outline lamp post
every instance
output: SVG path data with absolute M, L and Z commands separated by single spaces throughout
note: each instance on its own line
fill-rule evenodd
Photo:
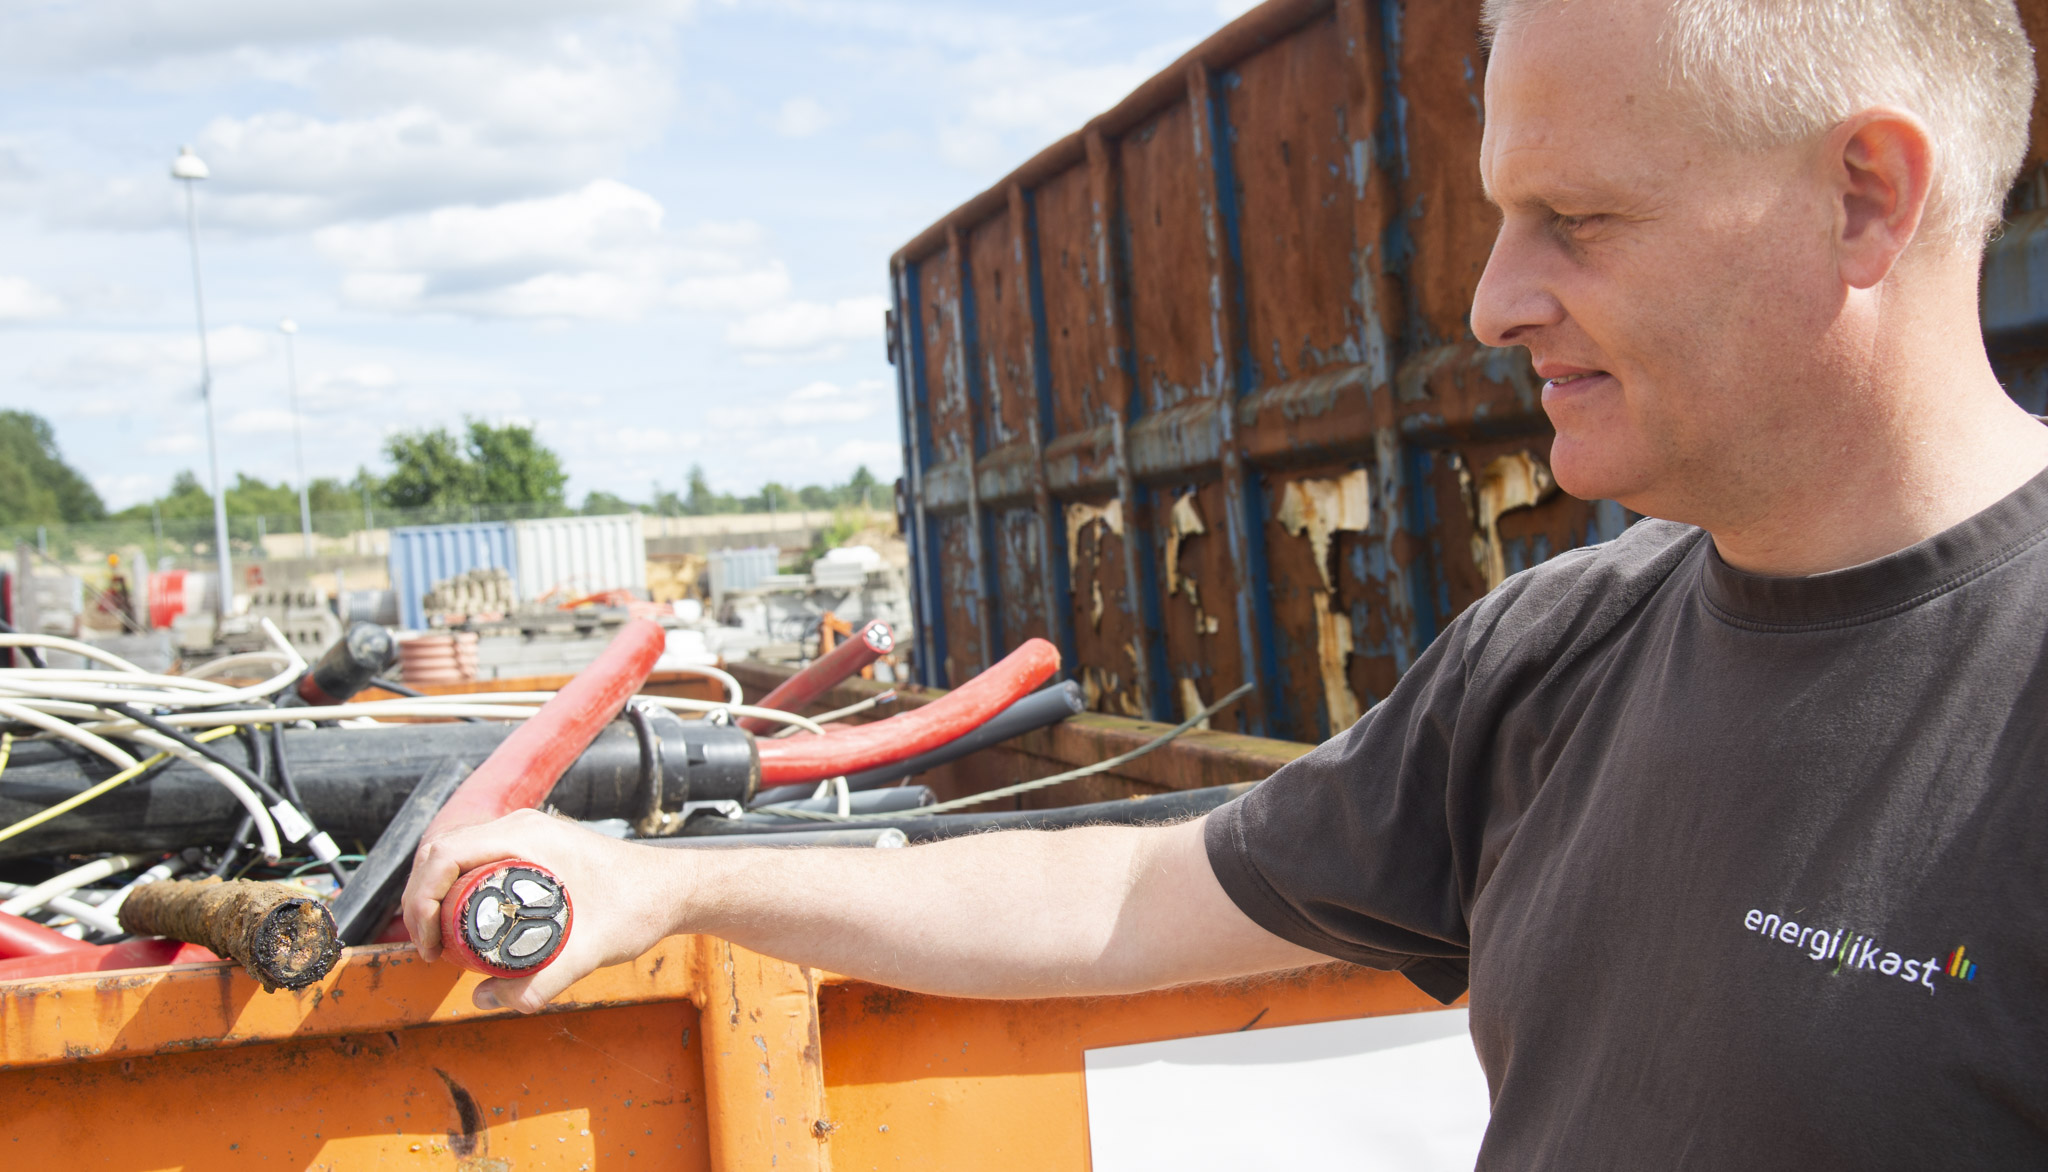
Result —
M 295 452 L 299 485 L 299 498 L 302 528 L 302 557 L 310 559 L 313 555 L 312 530 L 310 522 L 309 491 L 304 462 L 301 420 L 296 394 L 296 383 L 294 341 L 298 328 L 294 319 L 286 318 L 280 321 L 278 328 L 284 337 L 287 362 L 288 391 L 293 423 Z
M 171 166 L 171 176 L 184 184 L 188 215 L 188 235 L 190 246 L 201 369 L 201 393 L 205 411 L 219 578 L 217 614 L 223 620 L 231 615 L 233 586 L 224 495 L 219 468 L 218 449 L 211 391 L 210 367 L 196 226 L 195 183 L 207 179 L 211 172 L 189 146 L 183 146 Z

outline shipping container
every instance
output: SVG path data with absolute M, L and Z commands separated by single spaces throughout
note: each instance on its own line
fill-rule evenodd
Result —
M 646 590 L 646 543 L 639 514 L 556 518 L 514 521 L 512 527 L 517 558 L 516 576 L 522 602 L 548 598 L 562 603 L 607 590 Z
M 1474 339 L 1467 315 L 1497 224 L 1477 181 L 1485 61 L 1477 32 L 1479 0 L 1269 0 L 909 242 L 893 257 L 889 352 L 897 374 L 905 472 L 899 503 L 913 553 L 919 681 L 956 686 L 1032 635 L 1054 640 L 1096 710 L 1174 719 L 1249 681 L 1256 694 L 1216 717 L 1218 728 L 1321 741 L 1384 696 L 1442 628 L 1508 574 L 1619 533 L 1629 519 L 1620 506 L 1559 494 L 1547 464 L 1552 435 L 1525 350 L 1493 350 Z M 1993 252 L 2006 277 L 1985 287 L 2005 326 L 2000 367 L 2020 401 L 2048 408 L 2042 353 L 2048 331 L 2048 223 L 2037 213 Z M 2014 199 L 2020 209 L 2044 207 L 2037 109 L 2035 155 Z M 2038 45 L 2048 3 L 2022 3 Z
M 393 528 L 390 532 L 389 563 L 392 588 L 397 598 L 400 623 L 409 629 L 425 628 L 424 596 L 436 584 L 473 569 L 501 568 L 518 574 L 512 525 L 506 521 Z

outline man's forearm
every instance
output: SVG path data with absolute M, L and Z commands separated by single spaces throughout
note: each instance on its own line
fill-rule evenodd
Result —
M 1213 879 L 1201 850 L 1199 822 L 1159 828 L 1098 827 L 1058 832 L 1013 832 L 970 837 L 898 851 L 807 850 L 681 852 L 675 931 L 712 933 L 755 951 L 892 986 L 954 996 L 1021 997 L 1118 993 L 1312 963 L 1319 959 L 1244 922 Z
M 502 858 L 528 858 L 560 875 L 576 903 L 576 928 L 553 965 L 523 979 L 486 981 L 477 991 L 478 1003 L 536 1011 L 582 974 L 639 956 L 666 934 L 708 933 L 778 958 L 911 990 L 959 996 L 1022 997 L 1119 993 L 1310 965 L 1327 959 L 1269 933 L 1245 916 L 1218 884 L 1203 845 L 1203 823 L 988 834 L 900 850 L 770 848 L 714 851 L 656 847 L 607 839 L 562 820 L 528 811 L 430 840 L 421 847 L 403 902 L 406 922 L 423 956 L 439 956 L 438 903 L 461 872 Z

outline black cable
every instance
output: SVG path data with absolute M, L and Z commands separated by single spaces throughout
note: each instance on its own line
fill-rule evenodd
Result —
M 284 727 L 282 723 L 270 725 L 271 733 L 271 749 L 270 758 L 278 783 L 292 804 L 311 820 L 307 805 L 289 769 L 285 748 Z M 339 861 L 328 860 L 323 863 L 339 885 L 345 886 L 348 880 L 348 872 Z
M 286 800 L 268 781 L 214 749 L 211 745 L 198 741 L 182 729 L 166 723 L 131 704 L 113 704 L 106 707 L 176 741 L 186 748 L 229 770 L 263 796 L 270 805 Z
M 665 784 L 665 764 L 661 739 L 652 726 L 649 714 L 640 704 L 629 702 L 624 706 L 624 715 L 634 728 L 638 742 L 641 792 L 650 796 L 647 810 L 650 814 L 662 812 Z
M 397 682 L 380 677 L 372 677 L 368 682 L 369 686 L 379 688 L 407 698 L 425 698 L 425 693 Z M 481 718 L 462 716 L 455 719 L 469 723 L 487 723 Z
M 18 648 L 9 649 L 22 651 L 32 667 L 39 669 L 48 668 L 37 649 L 32 646 L 25 646 Z M 0 620 L 0 633 L 13 634 L 21 633 L 6 620 Z
M 224 878 L 234 869 L 238 862 L 242 851 L 246 849 L 246 840 L 253 829 L 253 817 L 245 811 L 218 864 L 209 872 L 213 877 Z

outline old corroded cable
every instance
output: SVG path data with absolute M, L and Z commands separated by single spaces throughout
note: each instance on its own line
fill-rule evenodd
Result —
M 121 927 L 136 934 L 161 936 L 200 945 L 238 962 L 269 991 L 303 988 L 327 975 L 341 954 L 334 923 L 324 904 L 300 888 L 281 884 L 210 878 L 196 881 L 163 881 L 135 889 L 122 904 L 118 915 Z

